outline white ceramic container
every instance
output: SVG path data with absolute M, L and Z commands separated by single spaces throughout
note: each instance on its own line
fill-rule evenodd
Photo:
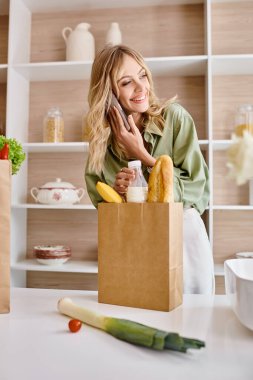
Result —
M 236 315 L 242 324 L 253 331 L 253 259 L 241 258 L 243 259 L 236 259 L 226 260 L 224 264 L 225 276 L 225 285 L 226 293 L 230 300 L 233 309 Z
M 80 61 L 93 60 L 95 55 L 95 41 L 93 35 L 89 32 L 90 24 L 86 23 L 79 23 L 73 31 L 71 27 L 65 27 L 62 31 L 62 35 L 66 44 L 66 61 Z
M 67 182 L 62 182 L 61 178 L 56 178 L 55 182 L 49 182 L 38 188 L 34 186 L 31 190 L 31 194 L 35 201 L 42 204 L 60 205 L 63 204 L 72 204 L 80 202 L 80 201 L 84 194 L 84 189 L 82 188 L 76 189 L 71 183 Z
M 112 22 L 106 34 L 106 44 L 115 45 L 121 44 L 122 42 L 122 37 L 121 32 L 119 26 L 120 25 L 116 22 Z

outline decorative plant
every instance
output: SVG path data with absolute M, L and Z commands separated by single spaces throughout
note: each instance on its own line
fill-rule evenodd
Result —
M 0 135 L 0 159 L 8 159 L 11 161 L 12 165 L 12 175 L 17 174 L 23 161 L 24 161 L 26 156 L 22 146 L 15 138 L 8 138 L 2 135 Z
M 228 163 L 227 161 L 227 166 L 229 170 L 229 177 L 236 180 L 237 185 L 242 185 L 253 178 L 253 134 L 246 130 L 244 130 L 242 136 L 238 136 L 235 134 L 232 135 L 232 145 L 228 148 L 227 153 Z

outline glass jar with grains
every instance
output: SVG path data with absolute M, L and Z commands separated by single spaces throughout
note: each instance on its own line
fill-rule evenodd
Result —
M 90 140 L 90 128 L 88 127 L 86 115 L 85 113 L 82 117 L 82 141 L 87 142 L 91 141 Z
M 64 142 L 64 124 L 63 115 L 59 107 L 53 107 L 48 110 L 48 111 L 44 119 L 44 126 L 43 141 L 46 142 Z

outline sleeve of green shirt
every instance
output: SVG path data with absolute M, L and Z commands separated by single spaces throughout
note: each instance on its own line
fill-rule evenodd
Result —
M 102 202 L 103 200 L 100 196 L 96 189 L 96 185 L 98 181 L 104 181 L 99 176 L 94 173 L 88 171 L 88 166 L 86 163 L 85 175 L 85 179 L 87 191 L 93 205 L 97 208 L 99 202 Z
M 209 178 L 208 169 L 199 146 L 197 135 L 193 119 L 187 111 L 182 107 L 176 108 L 173 114 L 173 119 L 172 123 L 173 127 L 173 148 L 172 157 L 174 164 L 174 193 L 175 201 L 182 201 L 185 207 L 193 206 L 202 214 L 208 205 L 209 197 Z

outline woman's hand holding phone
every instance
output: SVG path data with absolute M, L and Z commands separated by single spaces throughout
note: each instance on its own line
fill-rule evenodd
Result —
M 144 153 L 146 154 L 147 152 L 145 148 L 142 136 L 139 130 L 135 124 L 132 115 L 128 116 L 128 121 L 130 128 L 129 132 L 125 127 L 120 113 L 114 105 L 110 110 L 108 114 L 108 118 L 114 135 L 119 144 L 123 148 L 125 153 L 128 158 L 142 159 Z

